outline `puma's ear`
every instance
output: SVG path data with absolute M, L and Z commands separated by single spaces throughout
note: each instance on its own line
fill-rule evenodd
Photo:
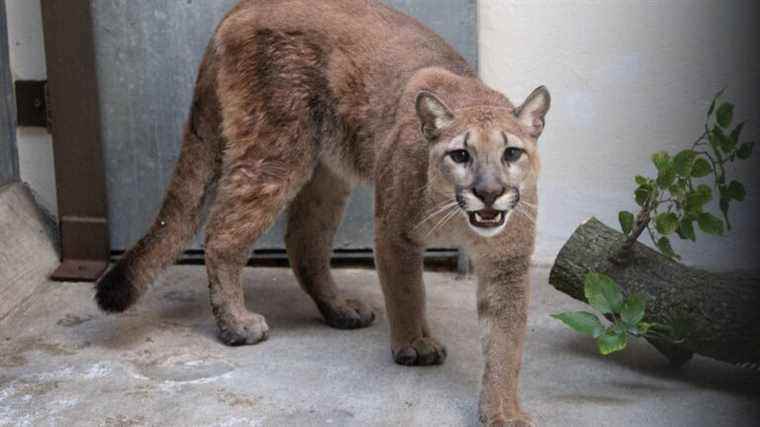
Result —
M 537 138 L 541 135 L 545 125 L 545 118 L 550 108 L 551 98 L 547 89 L 543 85 L 533 91 L 516 113 L 519 122 L 527 131 L 532 137 Z
M 430 92 L 422 91 L 417 95 L 416 104 L 416 111 L 420 121 L 422 134 L 428 140 L 433 140 L 439 136 L 441 131 L 452 124 L 454 117 L 453 115 L 443 102 Z

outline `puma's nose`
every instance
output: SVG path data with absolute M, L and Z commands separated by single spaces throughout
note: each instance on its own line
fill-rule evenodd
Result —
M 504 186 L 498 185 L 492 185 L 490 186 L 478 186 L 474 187 L 472 191 L 474 195 L 480 199 L 487 207 L 492 207 L 498 198 L 502 196 L 506 191 Z

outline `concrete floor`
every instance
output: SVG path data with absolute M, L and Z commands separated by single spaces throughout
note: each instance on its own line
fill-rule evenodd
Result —
M 21 184 L 0 188 L 0 426 L 193 426 L 197 425 L 326 426 L 356 425 L 449 426 L 476 426 L 480 357 L 473 280 L 456 280 L 452 274 L 426 273 L 429 318 L 435 333 L 447 345 L 449 357 L 444 367 L 406 368 L 393 364 L 389 350 L 388 328 L 376 273 L 368 270 L 336 270 L 337 282 L 351 293 L 367 300 L 376 310 L 377 322 L 361 331 L 338 331 L 326 327 L 288 269 L 245 269 L 245 283 L 250 308 L 265 315 L 272 330 L 270 340 L 255 347 L 229 348 L 219 344 L 207 301 L 205 270 L 201 267 L 173 267 L 135 308 L 120 317 L 100 314 L 92 299 L 92 284 L 54 284 L 46 279 L 58 264 L 50 222 L 38 209 L 29 190 Z M 680 371 L 669 370 L 664 359 L 645 343 L 635 343 L 623 353 L 606 358 L 597 355 L 592 341 L 568 331 L 548 314 L 583 307 L 547 285 L 547 269 L 533 271 L 533 296 L 522 380 L 523 407 L 543 426 L 760 426 L 760 374 L 698 357 Z
M 450 351 L 444 367 L 408 368 L 394 365 L 389 352 L 387 323 L 376 273 L 368 270 L 336 270 L 337 281 L 352 293 L 367 299 L 379 314 L 375 326 L 359 331 L 338 331 L 326 327 L 288 269 L 245 269 L 245 280 L 250 308 L 265 315 L 272 329 L 269 341 L 255 347 L 227 348 L 217 342 L 207 299 L 205 273 L 202 267 L 172 267 L 135 309 L 119 317 L 100 314 L 93 302 L 91 284 L 45 283 L 0 323 L 0 425 L 101 425 L 112 426 L 221 425 L 309 426 L 328 425 L 475 425 L 480 366 L 473 280 L 456 280 L 452 274 L 427 273 L 431 325 Z M 593 343 L 565 329 L 547 314 L 581 306 L 548 286 L 546 269 L 537 269 L 533 275 L 533 299 L 522 380 L 523 406 L 544 426 L 760 426 L 760 375 L 699 357 L 677 373 L 669 370 L 662 358 L 644 343 L 637 343 L 621 354 L 606 359 L 595 354 Z

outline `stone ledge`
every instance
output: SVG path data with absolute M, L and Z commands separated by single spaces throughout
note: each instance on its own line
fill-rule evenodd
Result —
M 13 312 L 20 308 L 27 299 L 32 296 L 38 287 L 46 283 L 49 275 L 57 266 L 59 262 L 51 221 L 38 206 L 28 186 L 20 182 L 0 187 L 0 323 Z

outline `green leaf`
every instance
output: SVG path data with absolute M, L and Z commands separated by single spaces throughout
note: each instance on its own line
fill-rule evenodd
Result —
M 713 235 L 722 235 L 724 231 L 724 224 L 722 220 L 716 217 L 709 213 L 703 212 L 697 218 L 697 222 L 700 229 L 705 233 Z
M 711 104 L 708 110 L 707 115 L 708 117 L 712 115 L 715 109 L 717 102 L 717 96 L 716 96 L 711 103 Z
M 597 338 L 597 344 L 599 351 L 602 355 L 608 355 L 614 352 L 623 350 L 627 344 L 627 333 L 623 330 L 611 326 L 606 332 Z
M 679 257 L 673 249 L 669 239 L 666 237 L 662 237 L 657 241 L 656 245 L 661 252 L 667 257 L 677 259 Z
M 697 155 L 693 150 L 688 149 L 680 152 L 673 158 L 673 166 L 675 171 L 679 176 L 686 177 L 690 177 L 692 167 Z
M 619 220 L 622 230 L 624 234 L 629 235 L 632 231 L 635 218 L 633 213 L 626 211 L 621 211 L 619 214 Z
M 691 177 L 700 178 L 707 176 L 712 172 L 712 168 L 709 162 L 705 159 L 700 157 L 700 158 L 696 159 L 692 167 Z
M 718 101 L 721 96 L 722 96 L 726 89 L 724 88 L 718 92 L 714 95 L 713 99 L 708 111 L 707 115 L 708 117 L 712 115 L 714 111 Z
M 725 192 L 725 195 L 729 198 L 740 202 L 744 201 L 746 196 L 746 192 L 744 186 L 739 182 L 734 180 L 730 183 Z
M 683 218 L 680 222 L 678 232 L 679 237 L 683 239 L 687 239 L 692 241 L 696 241 L 696 237 L 692 219 L 688 218 Z
M 731 138 L 727 136 L 718 128 L 714 129 L 718 142 L 721 149 L 724 153 L 731 153 L 736 147 L 737 142 Z
M 737 144 L 742 132 L 745 122 L 742 122 L 734 128 L 730 135 L 730 138 L 733 142 L 735 146 Z
M 721 147 L 721 141 L 719 137 L 720 132 L 721 133 L 720 129 L 717 125 L 709 132 L 708 137 L 710 146 L 717 152 L 720 151 Z
M 653 153 L 652 160 L 658 171 L 662 171 L 664 169 L 669 167 L 671 163 L 669 154 L 665 151 L 661 151 L 654 154 Z
M 584 290 L 585 296 L 589 304 L 597 310 L 605 314 L 614 313 L 619 313 L 623 300 L 623 293 L 617 284 L 607 275 L 600 273 L 589 273 L 585 276 L 584 285 Z
M 680 205 L 684 203 L 685 197 L 689 189 L 690 178 L 679 178 L 674 185 L 669 188 L 669 190 L 674 199 L 678 201 Z
M 731 124 L 733 118 L 734 106 L 733 104 L 727 102 L 720 105 L 717 110 L 716 115 L 716 119 L 718 124 L 723 128 L 728 128 Z
M 669 319 L 668 324 L 656 323 L 651 323 L 649 330 L 657 334 L 655 335 L 664 336 L 674 343 L 678 343 L 682 342 L 692 328 L 692 323 L 684 316 L 680 315 L 677 317 Z
M 639 294 L 632 294 L 626 298 L 621 309 L 621 318 L 628 326 L 635 326 L 643 319 L 645 312 L 646 305 L 644 300 Z
M 655 225 L 658 232 L 663 235 L 668 235 L 673 233 L 677 230 L 679 225 L 678 218 L 676 214 L 671 212 L 667 212 L 657 215 L 655 221 Z
M 583 311 L 579 311 L 577 312 L 568 312 L 551 315 L 554 318 L 563 322 L 567 326 L 577 332 L 597 338 L 603 333 L 605 329 L 599 319 L 595 314 Z
M 671 166 L 673 165 L 669 165 L 664 168 L 660 170 L 658 175 L 657 182 L 658 186 L 663 189 L 667 189 L 674 183 L 677 176 L 675 169 Z
M 704 184 L 700 184 L 694 191 L 689 192 L 686 196 L 686 200 L 684 208 L 688 213 L 696 215 L 702 212 L 703 207 L 712 200 L 712 189 L 708 186 Z
M 637 326 L 638 329 L 641 334 L 645 334 L 652 328 L 653 324 L 651 323 L 643 322 L 639 322 Z
M 712 188 L 709 186 L 705 184 L 701 184 L 695 189 L 695 193 L 701 196 L 704 204 L 712 200 Z
M 637 185 L 642 186 L 649 184 L 649 179 L 640 175 L 635 177 L 635 181 Z
M 750 158 L 752 154 L 754 143 L 752 142 L 748 142 L 750 143 L 745 143 L 740 146 L 737 152 L 737 155 L 739 159 L 746 160 Z
M 635 192 L 635 200 L 638 205 L 642 207 L 645 206 L 650 199 L 653 193 L 651 189 L 647 186 L 640 186 Z

